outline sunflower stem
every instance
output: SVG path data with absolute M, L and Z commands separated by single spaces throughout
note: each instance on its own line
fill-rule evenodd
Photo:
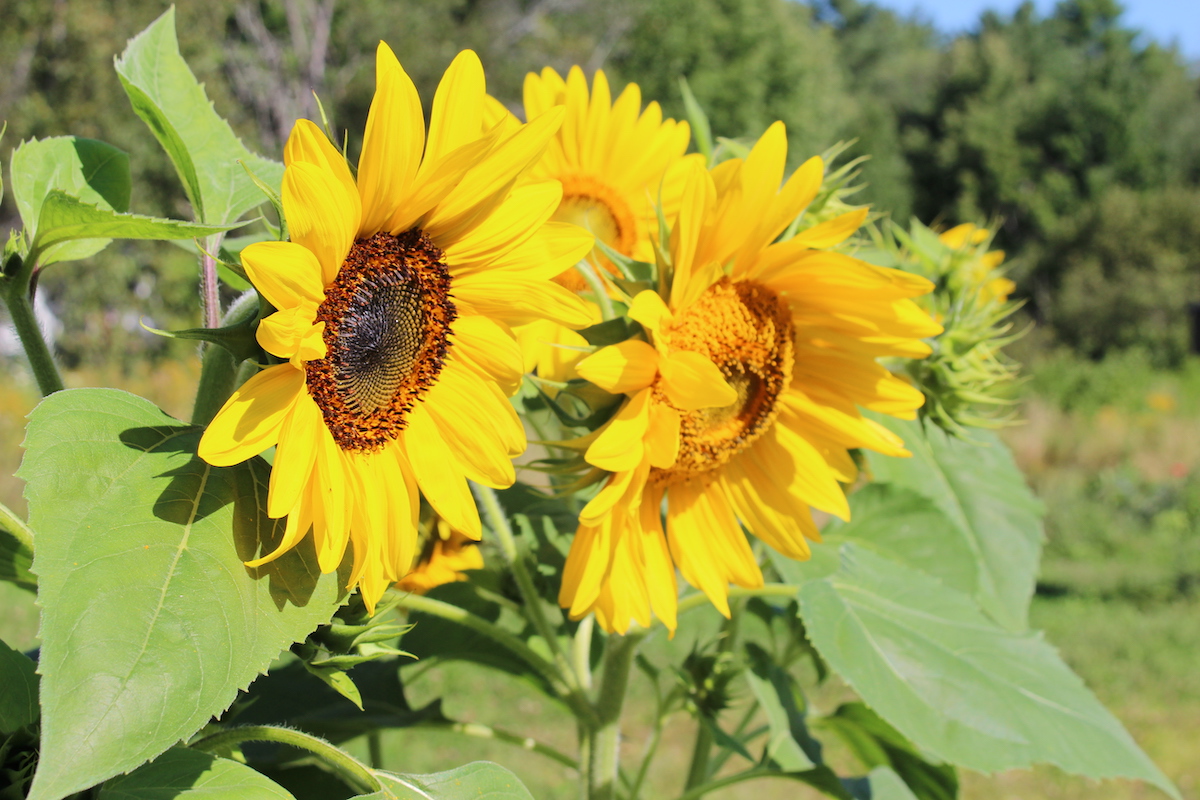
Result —
M 33 260 L 29 259 L 10 266 L 11 277 L 6 277 L 2 285 L 4 289 L 2 296 L 17 334 L 25 352 L 41 394 L 46 396 L 65 388 L 51 351 L 38 324 L 30 296 Z
M 237 362 L 232 354 L 226 348 L 209 343 L 204 345 L 202 360 L 201 373 L 191 419 L 192 424 L 204 426 L 210 422 L 236 388 Z
M 606 640 L 599 688 L 596 697 L 597 724 L 591 729 L 587 766 L 588 800 L 613 800 L 616 796 L 619 770 L 620 719 L 631 669 L 638 645 L 649 631 L 637 628 L 624 635 L 610 634 Z
M 16 539 L 19 547 L 28 551 L 31 556 L 34 551 L 34 541 L 33 532 L 28 526 L 26 522 L 4 504 L 0 503 L 0 527 Z
M 595 620 L 594 615 L 589 614 L 580 621 L 572 642 L 572 655 L 574 663 L 574 668 L 583 689 L 589 691 L 593 688 L 590 661 L 591 642 L 593 633 Z
M 218 253 L 224 236 L 222 232 L 206 238 L 201 253 L 201 274 L 200 279 L 201 295 L 204 318 L 204 327 L 211 328 L 217 328 L 220 324 L 221 312 L 219 287 L 215 253 Z
M 258 741 L 279 743 L 307 751 L 317 756 L 343 781 L 357 793 L 368 794 L 380 791 L 382 787 L 369 768 L 342 750 L 324 740 L 296 730 L 264 725 L 235 727 L 209 735 L 191 743 L 191 748 L 207 752 L 218 753 L 246 742 Z
M 586 261 L 580 261 L 576 266 L 577 270 L 585 280 L 594 295 L 604 321 L 613 319 L 616 315 L 602 279 L 592 265 Z
M 568 660 L 559 644 L 556 630 L 547 617 L 542 606 L 542 600 L 518 550 L 516 540 L 495 490 L 472 482 L 471 487 L 478 501 L 484 508 L 490 528 L 497 538 L 506 564 L 513 574 L 523 599 L 523 608 L 527 617 L 539 634 L 545 641 L 553 657 L 555 665 L 572 692 L 577 694 L 581 691 L 582 680 Z

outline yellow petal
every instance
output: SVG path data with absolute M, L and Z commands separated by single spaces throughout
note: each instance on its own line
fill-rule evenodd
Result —
M 422 404 L 417 404 L 410 411 L 404 436 L 405 448 L 416 479 L 426 499 L 453 529 L 475 540 L 481 539 L 481 524 L 476 505 L 463 475 L 435 423 Z
M 548 281 L 492 275 L 485 272 L 454 279 L 453 294 L 476 312 L 514 326 L 542 319 L 552 320 L 571 328 L 581 328 L 590 325 L 592 317 L 588 307 L 582 299 L 563 287 Z
M 321 266 L 313 252 L 298 244 L 291 242 L 259 242 L 248 245 L 241 252 L 242 264 L 250 280 L 269 302 L 278 309 L 287 309 L 303 304 L 319 305 L 324 299 L 324 286 Z
M 307 347 L 303 360 L 312 360 L 322 358 L 326 355 L 326 348 L 322 339 L 317 337 L 315 342 L 310 334 L 313 328 L 319 326 L 323 332 L 325 322 L 313 323 L 317 307 L 309 305 L 303 305 L 276 312 L 260 321 L 256 334 L 256 339 L 265 350 L 282 358 L 289 359 L 296 354 L 306 345 L 318 345 L 314 347 Z
M 677 458 L 680 444 L 681 416 L 677 410 L 663 403 L 652 403 L 650 409 L 649 428 L 644 440 L 649 463 L 653 466 L 664 469 L 673 466 Z
M 508 488 L 516 479 L 510 456 L 513 450 L 523 450 L 524 434 L 514 410 L 497 387 L 484 381 L 465 369 L 450 362 L 444 367 L 438 380 L 425 397 L 424 406 L 434 421 L 451 454 L 457 459 L 467 477 L 479 483 L 496 488 Z
M 237 389 L 218 412 L 203 435 L 198 450 L 199 457 L 215 466 L 228 466 L 242 462 L 276 444 L 285 418 L 304 390 L 304 373 L 289 364 L 282 364 L 263 370 Z
M 705 408 L 723 408 L 737 401 L 737 392 L 730 386 L 721 372 L 711 360 L 699 353 L 688 351 L 674 351 L 659 364 L 663 390 L 672 404 L 681 410 L 690 411 Z
M 608 346 L 585 358 L 576 365 L 576 371 L 580 376 L 612 394 L 632 393 L 650 386 L 658 373 L 659 355 L 653 347 L 641 340 L 626 340 L 616 345 Z
M 412 186 L 420 161 L 425 138 L 424 118 L 419 96 L 413 83 L 388 45 L 380 41 L 376 55 L 376 91 L 369 110 L 358 169 L 358 187 L 362 209 L 362 217 L 357 236 L 368 238 L 381 230 Z
M 868 208 L 862 208 L 838 216 L 799 233 L 793 240 L 813 248 L 827 248 L 836 246 L 853 234 L 867 218 Z
M 673 316 L 663 299 L 657 292 L 650 290 L 644 290 L 634 297 L 628 311 L 628 316 L 641 324 L 653 334 L 657 336 L 663 328 L 671 323 Z
M 453 348 L 455 356 L 482 378 L 496 382 L 507 395 L 511 396 L 519 388 L 524 370 L 521 351 L 512 333 L 507 327 L 485 316 L 473 315 L 459 317 L 452 325 Z
M 455 58 L 445 72 L 436 91 L 431 117 L 428 141 L 425 158 L 429 160 L 435 160 L 480 136 L 483 127 L 482 118 L 486 88 L 484 72 L 478 56 L 472 50 L 463 50 Z
M 314 253 L 321 267 L 322 284 L 327 286 L 334 280 L 352 245 L 359 226 L 360 214 L 360 200 L 356 189 L 352 197 L 347 197 L 341 187 L 328 171 L 306 161 L 290 165 L 285 171 L 282 190 L 282 199 L 292 241 L 301 245 Z
M 287 416 L 282 426 L 270 478 L 267 508 L 269 516 L 278 518 L 290 513 L 299 504 L 301 493 L 307 489 L 315 463 L 319 436 L 324 428 L 323 416 L 315 402 L 305 394 L 297 398 L 291 413 Z
M 650 421 L 649 410 L 651 391 L 644 388 L 630 399 L 607 424 L 586 451 L 585 459 L 593 465 L 612 472 L 632 470 L 640 464 L 644 453 L 643 439 Z

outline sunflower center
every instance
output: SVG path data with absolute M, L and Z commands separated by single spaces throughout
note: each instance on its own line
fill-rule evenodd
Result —
M 714 362 L 737 393 L 737 400 L 726 407 L 682 412 L 680 447 L 677 462 L 669 469 L 654 469 L 653 479 L 663 482 L 689 478 L 715 469 L 750 446 L 772 424 L 778 413 L 780 397 L 790 381 L 794 360 L 794 328 L 789 307 L 773 290 L 753 281 L 734 282 L 726 278 L 710 287 L 695 304 L 684 310 L 664 333 L 671 347 L 703 353 Z M 668 403 L 664 392 L 656 386 L 654 401 Z
M 307 385 L 335 441 L 345 451 L 375 451 L 398 436 L 404 428 L 407 412 L 437 380 L 449 347 L 450 325 L 457 315 L 449 294 L 451 280 L 441 252 L 416 228 L 398 236 L 383 233 L 355 242 L 317 311 L 316 319 L 325 322 L 326 358 L 306 362 Z
M 552 217 L 554 221 L 571 223 L 587 229 L 608 246 L 625 255 L 632 255 L 638 241 L 636 220 L 628 203 L 621 193 L 605 183 L 589 176 L 567 176 L 562 178 L 563 196 L 558 208 Z M 586 285 L 582 278 L 572 268 L 557 279 L 559 283 L 575 291 L 582 290 Z M 597 251 L 597 262 L 616 275 L 616 268 Z

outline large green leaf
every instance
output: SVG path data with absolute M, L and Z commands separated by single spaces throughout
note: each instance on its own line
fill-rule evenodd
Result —
M 34 722 L 38 717 L 38 679 L 33 661 L 22 653 L 12 649 L 0 639 L 0 735 L 10 734 L 21 728 Z
M 99 237 L 134 239 L 191 239 L 225 231 L 237 226 L 223 225 L 208 225 L 116 212 L 83 202 L 61 191 L 53 190 L 45 197 L 39 221 L 39 232 L 33 244 L 40 248 L 49 248 L 61 242 Z
M 283 521 L 268 519 L 264 509 L 270 469 L 260 458 L 232 468 L 213 468 L 194 455 L 201 430 L 172 419 L 145 400 L 116 390 L 80 389 L 51 394 L 31 413 L 20 476 L 25 479 L 31 526 L 39 532 L 33 569 L 38 577 L 41 608 L 42 752 L 30 800 L 53 800 L 133 768 L 192 734 L 229 704 L 284 649 L 328 620 L 340 601 L 346 575 L 320 575 L 309 537 L 285 557 L 255 571 L 242 563 L 274 547 L 283 533 Z
M 871 770 L 866 777 L 846 780 L 848 787 L 856 800 L 919 800 L 896 772 L 884 765 Z
M 201 84 L 197 81 L 180 54 L 175 31 L 175 17 L 173 6 L 141 33 L 132 39 L 116 62 L 116 69 L 136 113 L 147 123 L 175 165 L 198 221 L 209 223 L 231 223 L 267 199 L 246 173 L 247 168 L 276 191 L 281 186 L 283 165 L 250 152 L 213 108 Z
M 292 800 L 293 794 L 253 769 L 237 762 L 186 748 L 178 747 L 167 751 L 153 761 L 143 765 L 130 773 L 107 781 L 100 789 L 96 800 L 173 800 L 177 798 L 194 800 Z
M 30 570 L 33 553 L 26 540 L 32 539 L 32 535 L 24 521 L 4 505 L 0 503 L 0 580 L 9 581 L 32 591 L 36 591 L 36 579 Z
M 393 797 L 397 800 L 534 800 L 528 790 L 512 772 L 494 763 L 488 762 L 473 762 L 451 770 L 427 775 L 393 774 L 381 771 L 375 773 L 385 789 L 384 797 Z
M 749 667 L 744 674 L 753 694 L 767 717 L 770 733 L 764 752 L 764 759 L 787 772 L 799 772 L 809 770 L 821 763 L 821 745 L 809 735 L 804 712 L 805 702 L 790 674 L 772 661 L 766 650 L 749 641 L 746 645 Z
M 806 583 L 800 590 L 801 608 L 810 638 L 830 666 L 852 685 L 866 703 L 922 750 L 941 760 L 983 772 L 1051 763 L 1071 772 L 1098 778 L 1123 777 L 1148 780 L 1178 798 L 1175 788 L 1039 634 L 1010 632 L 989 621 L 969 598 L 920 571 L 910 569 L 849 543 L 842 545 L 842 567 L 835 575 Z
M 969 594 L 976 588 L 977 562 L 974 552 L 948 515 L 929 497 L 895 484 L 873 483 L 850 495 L 851 517 L 849 523 L 834 519 L 821 533 L 829 544 L 854 541 L 902 563 L 922 570 L 940 579 L 949 586 Z
M 128 156 L 116 148 L 101 141 L 68 136 L 23 142 L 14 150 L 11 161 L 12 189 L 20 216 L 31 241 L 49 225 L 40 218 L 44 212 L 43 201 L 51 191 L 56 189 L 105 210 L 123 212 L 128 210 L 131 186 Z M 99 237 L 62 244 L 42 251 L 39 261 L 43 265 L 59 261 L 85 258 L 103 249 L 112 237 Z
M 975 576 L 972 594 L 988 614 L 1008 629 L 1017 631 L 1026 629 L 1028 609 L 1034 587 L 1042 540 L 1041 503 L 1032 495 L 1006 447 L 994 433 L 974 430 L 978 444 L 956 439 L 933 427 L 922 432 L 920 424 L 878 415 L 879 421 L 902 437 L 914 456 L 910 459 L 899 459 L 868 453 L 869 465 L 877 481 L 907 488 L 932 500 L 950 519 L 973 556 Z M 960 542 L 949 546 L 953 552 L 962 548 Z

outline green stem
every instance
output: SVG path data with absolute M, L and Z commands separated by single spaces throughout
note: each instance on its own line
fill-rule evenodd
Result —
M 638 800 L 641 788 L 648 772 L 650 764 L 655 756 L 661 739 L 661 735 L 666 719 L 666 715 L 660 714 L 656 716 L 655 724 L 648 742 L 639 768 L 628 794 L 629 800 Z
M 416 727 L 438 730 L 443 730 L 477 738 L 489 739 L 516 746 L 527 751 L 539 754 L 568 767 L 578 769 L 579 763 L 568 755 L 548 745 L 506 730 L 478 723 L 464 723 L 460 722 L 444 723 L 431 722 L 421 724 Z
M 590 263 L 581 260 L 576 266 L 577 270 L 585 280 L 594 295 L 604 321 L 613 319 L 616 315 L 602 279 Z
M 648 631 L 640 630 L 624 635 L 611 634 L 606 641 L 600 684 L 596 700 L 597 724 L 590 731 L 590 746 L 587 764 L 588 800 L 613 800 L 616 796 L 619 766 L 620 719 L 635 651 Z
M 0 527 L 13 536 L 17 541 L 19 546 L 26 550 L 32 555 L 34 551 L 34 538 L 32 529 L 14 512 L 0 502 Z
M 191 743 L 191 747 L 202 751 L 218 753 L 246 742 L 255 741 L 275 742 L 311 752 L 320 758 L 351 788 L 362 795 L 380 791 L 382 787 L 369 768 L 345 752 L 324 740 L 296 730 L 269 726 L 243 726 L 229 729 L 209 735 Z
M 590 664 L 591 659 L 590 654 L 595 619 L 593 614 L 588 614 L 580 622 L 572 642 L 572 656 L 574 664 L 574 669 L 584 690 L 590 691 L 592 687 L 592 678 Z
M 677 799 L 680 800 L 697 800 L 707 794 L 730 785 L 748 780 L 780 774 L 776 771 L 768 768 L 760 768 L 756 767 L 736 774 L 713 780 L 689 789 Z
M 382 743 L 381 732 L 378 728 L 369 732 L 367 736 L 368 750 L 368 758 L 372 769 L 381 769 L 383 760 L 382 755 Z
M 585 700 L 567 686 L 555 666 L 510 632 L 460 607 L 421 595 L 407 594 L 398 601 L 397 607 L 428 614 L 462 625 L 504 646 L 531 666 L 548 682 L 555 693 L 564 699 L 576 715 L 587 719 L 595 714 Z
M 757 701 L 752 701 L 748 706 L 746 711 L 731 735 L 736 739 L 742 734 L 758 709 L 758 705 Z M 710 772 L 714 774 L 719 771 L 734 751 L 728 749 L 722 748 L 710 762 Z
M 205 345 L 202 360 L 201 373 L 192 415 L 192 423 L 196 425 L 208 425 L 236 388 L 237 363 L 235 357 L 224 347 L 210 343 Z
M 704 724 L 703 720 L 697 718 L 697 729 L 684 790 L 689 790 L 701 785 L 707 780 L 709 772 L 709 760 L 713 743 L 713 737 L 710 727 Z
M 497 538 L 506 564 L 513 574 L 522 597 L 526 616 L 545 641 L 564 680 L 574 693 L 580 689 L 580 681 L 565 656 L 559 644 L 555 627 L 551 625 L 544 612 L 542 601 L 517 547 L 516 540 L 495 490 L 472 482 L 471 487 L 477 500 L 484 508 L 490 528 Z
M 66 388 L 36 318 L 29 294 L 31 271 L 23 265 L 10 280 L 5 282 L 3 297 L 9 312 L 11 320 L 20 340 L 42 395 L 46 396 Z

